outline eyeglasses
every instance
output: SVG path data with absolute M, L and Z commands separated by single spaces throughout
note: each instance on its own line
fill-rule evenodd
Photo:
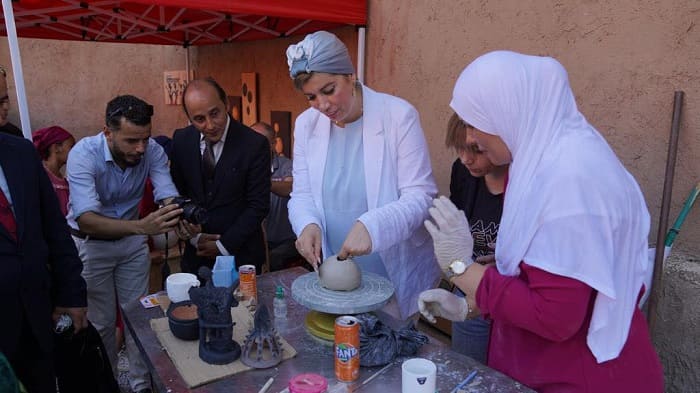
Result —
M 107 117 L 111 119 L 118 116 L 122 116 L 128 119 L 132 119 L 136 115 L 135 110 L 133 106 L 125 107 L 119 107 L 109 113 Z M 153 105 L 146 105 L 144 109 L 144 114 L 150 118 L 153 114 Z

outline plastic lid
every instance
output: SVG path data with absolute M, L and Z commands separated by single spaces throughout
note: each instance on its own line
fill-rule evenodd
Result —
M 280 285 L 279 284 L 276 288 L 275 298 L 284 298 L 284 288 Z
M 288 386 L 291 393 L 325 393 L 328 386 L 327 380 L 321 375 L 310 373 L 306 373 L 295 376 L 291 379 Z

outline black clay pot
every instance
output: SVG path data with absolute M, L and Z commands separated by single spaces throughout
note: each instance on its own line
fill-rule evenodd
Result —
M 199 322 L 197 314 L 197 306 L 188 300 L 180 302 L 171 303 L 168 309 L 167 314 L 170 329 L 173 335 L 178 338 L 184 340 L 197 340 L 199 337 Z

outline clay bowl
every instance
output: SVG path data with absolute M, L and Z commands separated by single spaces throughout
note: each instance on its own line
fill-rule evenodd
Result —
M 361 285 L 362 277 L 361 270 L 355 261 L 350 258 L 346 260 L 338 260 L 336 254 L 323 261 L 319 268 L 319 277 L 321 285 L 328 289 L 338 291 L 353 291 Z
M 199 327 L 197 311 L 197 306 L 188 300 L 180 302 L 171 303 L 167 311 L 167 315 L 171 332 L 176 337 L 183 340 L 195 340 L 199 338 Z

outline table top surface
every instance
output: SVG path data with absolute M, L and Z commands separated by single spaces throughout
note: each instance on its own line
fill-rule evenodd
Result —
M 288 310 L 286 320 L 274 322 L 278 332 L 297 350 L 297 355 L 272 368 L 247 371 L 191 389 L 183 381 L 166 351 L 162 347 L 150 325 L 150 319 L 163 317 L 165 313 L 158 307 L 144 309 L 138 300 L 129 303 L 123 310 L 126 324 L 134 336 L 136 342 L 151 372 L 155 388 L 160 392 L 176 393 L 185 392 L 205 393 L 258 392 L 270 378 L 275 378 L 267 392 L 277 393 L 285 389 L 289 380 L 296 375 L 304 373 L 316 373 L 325 377 L 329 384 L 328 392 L 343 392 L 380 393 L 401 392 L 401 363 L 410 357 L 398 357 L 385 370 L 381 367 L 361 367 L 359 380 L 351 383 L 338 382 L 334 373 L 334 357 L 332 346 L 308 333 L 304 325 L 304 320 L 308 309 L 294 301 L 290 295 L 292 282 L 298 277 L 308 272 L 304 268 L 297 267 L 277 272 L 267 273 L 257 277 L 259 302 L 267 304 L 271 311 L 276 286 L 282 285 L 285 289 Z M 422 347 L 414 357 L 430 358 L 437 366 L 437 392 L 449 393 L 473 371 L 477 371 L 476 376 L 464 391 L 473 392 L 531 392 L 533 391 L 504 375 L 452 350 L 425 331 L 431 341 Z M 381 374 L 373 378 L 381 369 Z

